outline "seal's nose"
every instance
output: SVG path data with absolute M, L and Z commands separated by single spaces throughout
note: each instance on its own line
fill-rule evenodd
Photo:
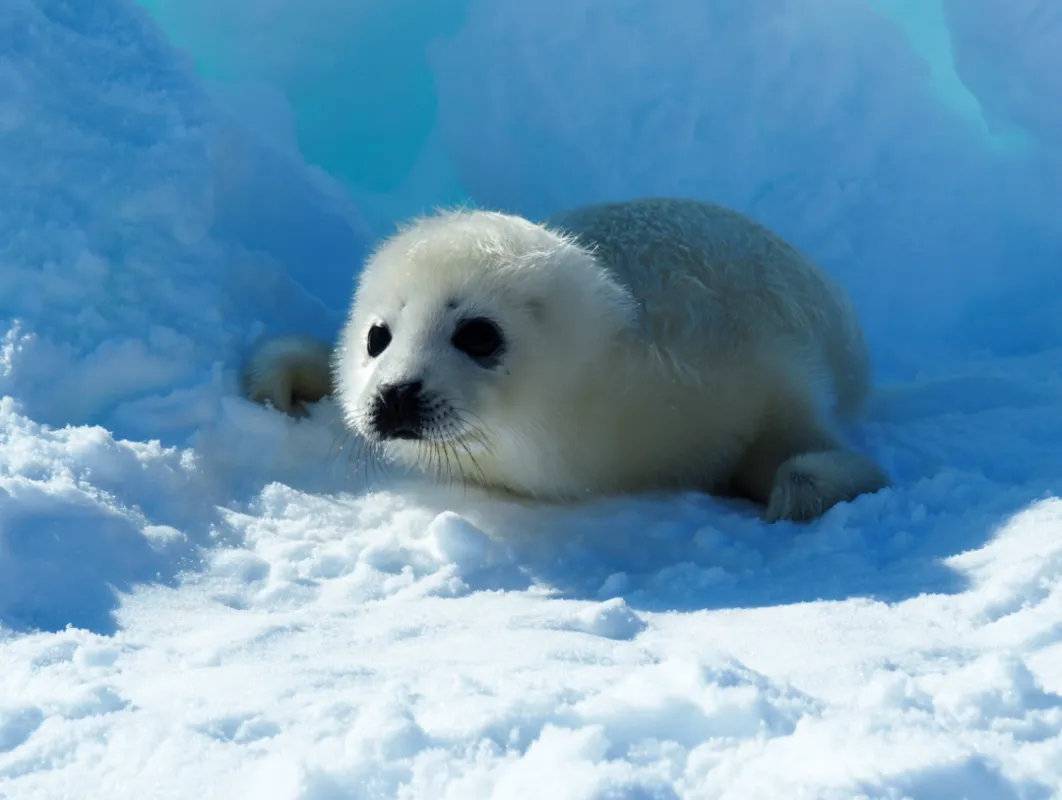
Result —
M 420 439 L 423 433 L 423 384 L 420 380 L 396 384 L 392 384 L 381 387 L 374 402 L 372 413 L 372 423 L 375 430 L 381 438 L 413 440 Z

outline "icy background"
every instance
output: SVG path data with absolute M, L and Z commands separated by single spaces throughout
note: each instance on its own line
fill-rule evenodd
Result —
M 0 16 L 0 798 L 461 798 L 1047 798 L 1062 796 L 1062 11 L 1059 0 L 478 0 L 142 0 L 3 0 Z M 401 217 L 463 199 L 538 216 L 578 202 L 674 193 L 725 202 L 762 219 L 818 259 L 849 289 L 865 319 L 881 388 L 860 437 L 898 482 L 894 489 L 837 508 L 814 525 L 763 525 L 754 508 L 698 496 L 608 501 L 577 510 L 508 505 L 393 478 L 366 485 L 337 454 L 331 406 L 298 424 L 238 399 L 233 374 L 262 331 L 336 332 L 363 253 Z

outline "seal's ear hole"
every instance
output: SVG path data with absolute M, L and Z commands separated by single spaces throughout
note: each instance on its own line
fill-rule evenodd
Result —
M 538 298 L 534 298 L 525 302 L 524 306 L 535 322 L 540 323 L 545 321 L 547 316 L 546 309 L 546 302 Z

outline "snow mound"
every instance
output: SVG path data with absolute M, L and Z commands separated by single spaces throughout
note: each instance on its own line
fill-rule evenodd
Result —
M 181 567 L 193 566 L 195 540 L 205 541 L 208 523 L 216 514 L 205 476 L 196 467 L 194 454 L 154 443 L 118 442 L 102 427 L 82 427 L 51 430 L 28 421 L 8 398 L 0 400 L 0 587 L 0 620 L 9 625 L 57 630 L 68 625 L 111 633 L 114 628 L 111 613 L 118 602 L 113 590 L 129 591 L 136 582 L 172 581 Z
M 318 239 L 333 252 L 325 262 L 357 263 L 368 240 L 346 201 L 324 192 L 326 181 L 246 135 L 212 107 L 184 62 L 146 15 L 123 0 L 83 3 L 11 0 L 0 13 L 0 133 L 4 155 L 0 159 L 0 393 L 16 396 L 36 420 L 54 424 L 99 422 L 138 435 L 185 434 L 209 419 L 220 388 L 212 367 L 230 364 L 262 317 L 272 326 L 282 321 L 329 332 L 339 321 L 294 283 L 289 274 L 316 289 L 310 268 L 326 248 L 298 251 Z M 350 292 L 350 274 L 339 291 Z

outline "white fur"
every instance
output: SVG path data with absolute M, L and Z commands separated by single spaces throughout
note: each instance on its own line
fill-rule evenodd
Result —
M 331 365 L 332 349 L 326 344 L 303 334 L 294 334 L 265 341 L 254 353 L 244 368 L 241 376 L 244 393 L 253 401 L 264 404 L 268 402 L 282 412 L 302 417 L 306 412 L 303 404 L 315 402 L 331 392 Z
M 814 519 L 835 504 L 888 485 L 888 478 L 873 461 L 843 447 L 831 429 L 833 422 L 855 419 L 868 393 L 868 352 L 854 312 L 845 295 L 809 260 L 761 225 L 731 210 L 692 200 L 652 199 L 582 207 L 537 224 L 516 216 L 480 211 L 449 212 L 418 220 L 385 242 L 371 257 L 362 274 L 333 362 L 335 387 L 349 427 L 372 442 L 368 411 L 379 385 L 419 379 L 438 399 L 434 443 L 395 440 L 380 444 L 391 460 L 523 496 L 561 501 L 614 493 L 691 489 L 746 496 L 765 504 L 767 519 Z M 319 344 L 257 354 L 259 382 L 249 381 L 249 396 L 291 406 L 290 393 L 310 373 L 318 390 L 325 382 Z M 496 320 L 509 346 L 497 369 L 483 369 L 450 344 L 458 320 L 479 315 Z M 393 341 L 375 360 L 365 351 L 368 329 L 380 321 L 390 326 Z M 307 358 L 302 364 L 290 356 L 301 347 Z

